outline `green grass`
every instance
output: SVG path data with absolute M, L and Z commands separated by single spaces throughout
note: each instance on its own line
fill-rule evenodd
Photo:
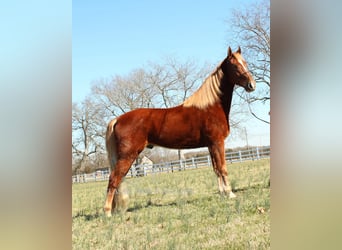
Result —
M 80 184 L 73 184 L 72 209 L 73 222 L 72 227 L 72 240 L 74 249 L 232 249 L 270 249 L 270 163 L 268 159 L 228 164 L 229 178 L 237 196 L 235 200 L 219 195 L 216 176 L 211 168 L 205 168 L 174 173 L 153 175 L 139 178 L 125 179 L 130 195 L 130 204 L 126 213 L 116 214 L 110 218 L 106 218 L 102 211 L 106 194 L 107 182 L 99 182 Z

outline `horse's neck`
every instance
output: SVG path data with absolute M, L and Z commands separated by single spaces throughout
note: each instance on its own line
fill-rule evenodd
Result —
M 232 98 L 234 89 L 234 85 L 235 85 L 232 81 L 230 76 L 226 74 L 225 73 L 224 75 L 222 70 L 217 70 L 216 72 L 217 75 L 220 79 L 220 87 L 222 94 L 220 98 L 221 100 L 221 104 L 227 119 L 228 124 L 229 126 L 229 116 L 231 108 Z M 226 64 L 226 58 L 221 64 L 220 69 L 222 68 L 222 65 Z
M 234 84 L 233 84 L 229 82 L 228 83 L 228 78 L 227 81 L 227 82 L 223 83 L 224 88 L 222 90 L 223 93 L 221 97 L 221 101 L 222 107 L 225 113 L 228 122 L 229 124 L 229 117 L 231 106 L 233 94 L 234 88 Z

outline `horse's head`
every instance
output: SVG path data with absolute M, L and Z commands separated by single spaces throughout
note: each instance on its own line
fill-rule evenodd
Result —
M 226 62 L 224 66 L 225 68 L 224 73 L 228 73 L 226 74 L 233 79 L 234 83 L 240 86 L 244 87 L 247 92 L 251 92 L 255 90 L 256 86 L 255 80 L 254 79 L 251 73 L 249 72 L 246 61 L 244 59 L 241 54 L 241 48 L 239 47 L 237 51 L 233 53 L 230 47 L 228 49 L 228 53 L 227 57 L 225 61 Z

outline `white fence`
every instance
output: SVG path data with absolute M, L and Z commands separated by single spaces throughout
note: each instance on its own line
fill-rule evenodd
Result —
M 140 165 L 133 165 L 129 171 L 126 177 L 136 177 L 149 175 L 159 173 L 169 173 L 191 169 L 206 167 L 211 167 L 212 163 L 209 155 L 205 155 L 207 156 L 196 157 L 180 160 L 161 163 L 150 164 Z M 270 147 L 269 146 L 265 147 L 258 147 L 243 151 L 229 152 L 225 154 L 225 158 L 228 163 L 239 162 L 250 160 L 257 160 L 270 157 Z M 72 176 L 72 182 L 75 183 L 88 182 L 99 181 L 103 181 L 108 180 L 109 176 L 109 170 L 100 170 L 93 173 L 87 174 L 81 174 Z

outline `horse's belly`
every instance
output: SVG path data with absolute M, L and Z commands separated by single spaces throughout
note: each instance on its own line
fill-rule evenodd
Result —
M 164 130 L 163 132 L 156 136 L 152 136 L 149 140 L 149 144 L 150 143 L 164 147 L 171 148 L 179 149 L 192 148 L 196 148 L 206 146 L 204 140 L 202 139 L 200 131 L 185 129 L 187 130 L 181 130 L 176 128 L 168 132 Z

